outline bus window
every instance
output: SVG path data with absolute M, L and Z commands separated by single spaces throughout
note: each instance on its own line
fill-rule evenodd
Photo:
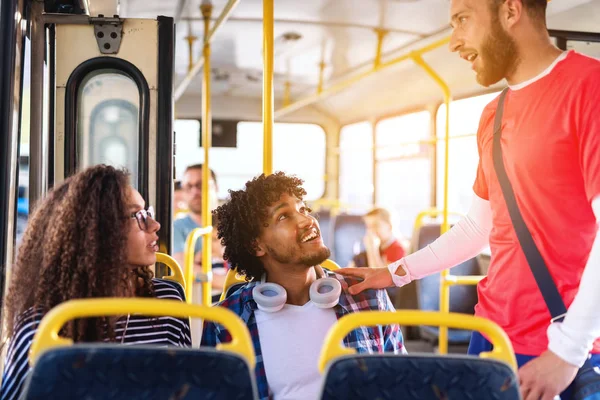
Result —
M 429 144 L 420 142 L 429 139 L 431 132 L 431 115 L 428 110 L 386 119 L 379 122 L 376 127 L 376 150 L 377 204 L 392 211 L 394 228 L 405 237 L 411 237 L 414 221 L 419 212 L 429 207 L 431 200 L 431 153 Z
M 294 123 L 275 123 L 273 133 L 273 170 L 295 175 L 304 180 L 304 187 L 307 191 L 306 200 L 314 200 L 323 196 L 325 188 L 325 157 L 326 147 L 324 130 L 319 125 Z M 247 181 L 262 173 L 263 133 L 262 122 L 238 122 L 237 127 L 237 147 L 214 147 L 210 149 L 210 166 L 217 176 L 219 199 L 226 199 L 229 189 L 237 190 L 242 189 Z M 176 138 L 176 175 L 180 180 L 187 166 L 203 162 L 204 158 L 203 148 L 199 147 L 200 139 L 200 122 L 196 120 L 177 120 L 175 124 Z
M 373 132 L 371 123 L 367 122 L 363 122 L 345 126 L 341 129 L 339 147 L 340 151 L 339 156 L 339 198 L 342 203 L 349 204 L 356 210 L 364 213 L 370 209 L 373 202 Z
M 78 165 L 81 169 L 98 164 L 107 164 L 126 169 L 131 173 L 132 184 L 137 188 L 139 149 L 139 90 L 135 82 L 127 76 L 111 70 L 94 71 L 81 85 L 78 97 L 78 137 L 77 141 Z
M 498 92 L 451 102 L 449 159 L 449 179 L 448 206 L 450 211 L 466 214 L 472 201 L 473 191 L 472 187 L 475 179 L 479 157 L 478 153 L 476 136 L 480 117 L 486 105 L 498 96 Z M 444 161 L 446 108 L 444 104 L 438 108 L 437 117 L 437 207 L 441 209 L 443 205 L 444 187 Z
M 581 53 L 593 58 L 600 59 L 600 43 L 596 42 L 574 41 L 567 41 L 567 50 L 574 50 Z

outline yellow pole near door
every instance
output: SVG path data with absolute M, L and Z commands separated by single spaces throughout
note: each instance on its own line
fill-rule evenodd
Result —
M 211 177 L 209 164 L 209 151 L 211 146 L 212 130 L 211 101 L 211 92 L 210 88 L 211 78 L 211 61 L 210 57 L 211 49 L 209 40 L 210 20 L 212 12 L 212 5 L 210 1 L 204 2 L 201 5 L 201 10 L 204 20 L 204 32 L 205 38 L 203 46 L 203 53 L 204 63 L 202 93 L 202 140 L 204 152 L 204 162 L 202 171 L 203 175 L 202 184 L 202 222 L 204 227 L 212 227 L 212 217 L 210 207 L 210 194 L 209 185 Z M 203 235 L 202 267 L 204 278 L 202 284 L 202 300 L 201 304 L 211 306 L 212 274 L 212 232 L 208 232 Z
M 274 114 L 273 83 L 273 68 L 274 30 L 274 0 L 263 0 L 263 55 L 264 61 L 263 84 L 263 125 L 264 131 L 263 154 L 263 171 L 265 175 L 270 175 L 273 171 L 273 118 Z

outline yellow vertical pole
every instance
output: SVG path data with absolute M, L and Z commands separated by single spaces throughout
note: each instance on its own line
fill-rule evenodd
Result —
M 449 88 L 445 81 L 424 61 L 420 52 L 415 52 L 410 55 L 415 63 L 419 65 L 438 85 L 442 89 L 444 96 L 444 102 L 446 106 L 445 134 L 444 181 L 443 206 L 443 221 L 441 229 L 441 235 L 449 230 L 448 211 L 449 163 L 449 107 L 451 99 L 451 93 Z M 449 313 L 450 304 L 450 286 L 447 279 L 448 271 L 446 270 L 441 273 L 440 292 L 440 312 Z M 439 354 L 447 354 L 448 350 L 448 327 L 439 327 Z
M 198 39 L 195 35 L 192 34 L 191 22 L 188 22 L 188 36 L 185 37 L 188 43 L 188 72 L 192 70 L 194 63 L 193 50 L 193 46 L 194 42 Z
M 193 67 L 194 62 L 193 57 L 193 45 L 197 37 L 192 35 L 190 35 L 185 38 L 188 42 L 188 49 L 189 53 L 188 57 L 188 73 Z
M 319 64 L 319 79 L 318 83 L 317 92 L 318 94 L 322 93 L 323 89 L 324 77 L 324 72 L 326 65 L 327 64 L 323 61 L 322 60 Z
M 264 61 L 263 84 L 263 125 L 264 131 L 263 154 L 263 171 L 265 175 L 270 175 L 273 171 L 273 122 L 274 112 L 273 79 L 273 68 L 274 30 L 274 0 L 263 0 L 263 55 Z
M 285 82 L 284 100 L 283 101 L 284 106 L 286 106 L 290 104 L 291 102 L 291 84 L 289 80 Z
M 377 42 L 376 53 L 374 61 L 374 68 L 377 69 L 381 64 L 381 60 L 383 41 L 388 32 L 387 30 L 381 29 L 375 29 L 375 31 L 377 35 Z
M 202 95 L 202 140 L 204 152 L 204 157 L 202 187 L 202 222 L 204 227 L 212 226 L 212 216 L 210 208 L 210 194 L 209 185 L 211 177 L 209 164 L 209 151 L 212 145 L 211 140 L 212 136 L 211 95 L 210 85 L 211 81 L 211 60 L 210 55 L 211 51 L 208 37 L 210 25 L 210 20 L 212 12 L 212 4 L 204 1 L 201 5 L 201 10 L 204 20 L 204 36 L 203 53 L 204 61 Z M 203 268 L 204 278 L 202 284 L 202 304 L 207 306 L 211 305 L 212 273 L 212 233 L 210 232 L 203 235 L 202 270 Z

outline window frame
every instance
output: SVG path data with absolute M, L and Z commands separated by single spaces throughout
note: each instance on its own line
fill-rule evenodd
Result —
M 122 74 L 132 80 L 138 88 L 139 97 L 138 126 L 139 130 L 138 145 L 138 190 L 143 198 L 148 198 L 148 162 L 150 111 L 150 92 L 148 84 L 141 71 L 133 64 L 125 60 L 117 58 L 104 56 L 90 59 L 77 66 L 70 75 L 66 85 L 65 102 L 65 178 L 77 172 L 79 163 L 77 152 L 78 145 L 77 140 L 79 128 L 78 124 L 79 104 L 79 90 L 90 74 L 94 74 L 100 70 L 108 70 Z

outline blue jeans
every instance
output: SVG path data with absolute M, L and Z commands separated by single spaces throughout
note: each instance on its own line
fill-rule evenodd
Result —
M 482 352 L 486 352 L 492 350 L 492 344 L 478 332 L 473 332 L 471 338 L 468 350 L 468 354 L 473 355 L 477 355 Z M 519 354 L 515 354 L 517 363 L 519 368 L 536 357 L 537 356 L 532 356 Z M 572 384 L 560 395 L 561 400 L 571 400 L 572 396 Z M 600 354 L 593 354 L 591 358 L 592 363 L 596 366 L 600 366 Z

